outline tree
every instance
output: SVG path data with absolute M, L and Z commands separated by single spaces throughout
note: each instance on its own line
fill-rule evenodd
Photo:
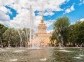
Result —
M 6 30 L 3 35 L 4 41 L 4 43 L 8 46 L 18 46 L 20 41 L 20 38 L 18 33 L 15 29 L 11 28 L 10 28 Z
M 2 48 L 4 46 L 2 45 L 3 43 L 2 44 L 3 38 L 3 34 L 8 28 L 1 24 L 0 25 L 0 44 Z
M 51 38 L 51 41 L 53 39 L 55 41 L 56 40 L 58 41 L 59 44 L 61 43 L 61 45 L 66 43 L 67 40 L 67 33 L 69 32 L 67 31 L 68 26 L 71 24 L 69 23 L 69 18 L 64 16 L 64 17 L 61 17 L 56 20 L 53 25 L 54 32 L 53 33 Z M 54 39 L 53 38 L 54 38 Z
M 80 22 L 79 26 L 78 30 L 79 28 L 78 32 L 79 31 L 78 39 L 78 43 L 81 45 L 83 42 L 84 44 L 84 33 L 83 35 L 84 31 L 84 21 L 82 22 Z
M 84 22 L 78 22 L 74 24 L 69 27 L 70 28 L 69 33 L 68 39 L 69 43 L 73 44 L 73 46 L 77 46 L 78 45 L 79 46 L 84 43 L 84 33 L 83 35 L 84 29 Z

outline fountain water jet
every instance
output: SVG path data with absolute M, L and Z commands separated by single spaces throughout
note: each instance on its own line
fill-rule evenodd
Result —
M 84 56 L 82 48 L 82 43 L 80 47 L 80 51 L 79 55 L 80 57 Z
M 61 42 L 59 42 L 59 49 L 64 49 L 63 44 L 63 38 L 61 34 L 59 32 L 59 38 Z
M 46 61 L 47 59 L 46 58 L 42 58 L 42 59 L 39 60 L 41 61 Z
M 22 47 L 22 38 L 19 30 L 17 30 L 20 38 L 20 47 Z
M 8 61 L 10 61 L 14 62 L 18 60 L 19 59 L 11 59 Z

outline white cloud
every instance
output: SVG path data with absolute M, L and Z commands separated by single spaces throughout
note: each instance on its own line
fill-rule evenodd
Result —
M 3 6 L 8 5 L 16 10 L 18 13 L 16 17 L 14 19 L 7 22 L 10 27 L 20 28 L 25 27 L 30 27 L 30 15 L 29 11 L 30 5 L 32 5 L 33 15 L 32 14 L 33 18 L 33 19 L 35 27 L 38 25 L 41 19 L 41 16 L 35 16 L 34 11 L 36 10 L 40 11 L 43 10 L 44 11 L 49 9 L 51 9 L 43 14 L 47 16 L 47 15 L 51 15 L 55 14 L 51 11 L 60 11 L 64 10 L 60 8 L 60 4 L 61 6 L 64 2 L 65 3 L 66 0 L 0 0 L 0 10 L 4 12 L 5 13 L 9 12 L 9 10 Z M 49 26 L 53 23 L 50 22 L 46 22 L 47 26 Z M 9 19 L 8 15 L 6 15 L 8 19 Z
M 2 6 L 3 5 L 10 5 L 16 2 L 16 0 L 0 0 Z
M 52 0 L 54 1 L 50 0 L 0 0 L 0 3 L 3 5 L 8 5 L 13 6 L 11 7 L 17 8 L 17 6 L 22 7 L 28 8 L 30 6 L 28 5 L 33 5 L 34 7 L 32 8 L 37 9 L 40 8 L 38 9 L 42 9 L 45 8 L 43 9 L 51 8 L 51 9 L 56 11 L 57 10 L 61 10 L 60 5 L 61 5 L 67 0 Z M 43 8 L 40 7 L 43 6 Z M 15 7 L 15 6 L 16 6 L 16 7 Z
M 80 20 L 80 21 L 84 21 L 84 18 L 83 18 L 81 19 Z
M 9 20 L 10 20 L 9 16 L 4 13 L 3 11 L 0 11 L 0 23 L 5 25 L 8 26 L 9 26 Z
M 10 19 L 8 15 L 7 15 L 2 11 L 0 11 L 0 21 L 9 21 Z
M 0 9 L 0 11 L 4 11 L 2 12 L 7 13 L 8 12 L 7 8 L 6 8 L 3 6 L 1 6 Z
M 82 22 L 84 21 L 84 18 L 82 18 L 76 21 L 71 22 L 72 25 L 79 21 Z
M 66 9 L 65 13 L 67 13 L 71 12 L 70 8 Z
M 29 14 L 28 16 L 29 13 L 26 9 L 24 13 L 24 10 L 19 11 L 22 13 L 20 13 L 14 18 L 15 19 L 10 21 L 10 25 L 11 27 L 20 28 L 29 27 L 30 20 L 29 22 L 30 18 Z
M 80 5 L 84 4 L 84 0 L 80 0 L 79 6 Z
M 54 13 L 51 9 L 47 9 L 45 13 L 44 11 L 44 16 L 49 16 L 50 14 L 50 16 L 54 15 Z
M 51 15 L 51 16 L 55 14 L 52 12 L 47 12 L 43 14 L 45 15 L 43 16 L 46 16 Z
M 75 24 L 76 22 L 74 20 L 72 23 L 71 21 L 71 25 Z
M 54 21 L 55 20 L 48 20 L 50 21 L 45 21 L 45 22 L 47 26 L 48 27 L 52 25 Z
M 72 5 L 71 8 L 72 11 L 75 10 L 74 7 L 74 5 Z
M 70 6 L 72 7 L 66 9 L 65 12 L 65 13 L 69 13 L 75 10 L 74 5 Z
M 42 16 L 50 16 L 54 15 L 54 12 L 50 9 L 45 10 L 44 12 L 40 11 L 37 12 L 39 12 L 38 15 L 40 16 L 44 15 Z

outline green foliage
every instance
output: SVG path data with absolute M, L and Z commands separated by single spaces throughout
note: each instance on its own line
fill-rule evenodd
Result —
M 62 43 L 62 40 L 63 40 L 63 45 L 65 45 L 66 46 L 67 44 L 72 46 L 77 46 L 77 45 L 80 46 L 82 44 L 84 46 L 84 34 L 83 33 L 84 33 L 84 21 L 80 21 L 75 23 L 76 24 L 70 25 L 70 23 L 69 23 L 69 18 L 65 17 L 58 18 L 57 21 L 54 22 L 53 26 L 54 30 L 51 37 L 51 42 L 54 43 L 55 40 L 57 43 Z M 60 34 L 60 36 L 59 35 Z M 63 39 L 61 40 L 61 39 Z M 56 40 L 57 40 L 57 41 Z
M 84 33 L 83 35 L 84 31 L 84 22 L 77 22 L 76 24 L 72 25 L 68 28 L 70 28 L 68 39 L 68 41 L 74 44 L 80 45 L 84 43 Z
M 0 36 L 2 39 L 2 35 L 8 28 L 1 24 L 0 25 Z
M 69 20 L 69 18 L 67 17 L 62 17 L 58 18 L 54 23 L 53 26 L 53 30 L 54 30 L 51 37 L 50 36 L 51 40 L 51 44 L 55 44 L 53 45 L 60 43 L 66 46 L 67 46 L 67 44 L 72 46 L 76 46 L 76 45 L 80 46 L 82 44 L 84 47 L 84 21 L 81 22 L 81 21 L 74 23 L 76 24 L 70 25 Z M 26 43 L 30 40 L 29 39 L 30 30 L 26 28 L 22 29 L 17 29 L 5 27 L 4 25 L 0 24 L 0 47 L 1 45 L 5 46 L 9 46 L 9 44 L 12 46 L 22 46 L 20 45 L 24 46 L 28 44 Z
M 5 43 L 6 43 L 8 47 L 10 43 L 11 46 L 25 46 L 27 42 L 27 36 L 25 35 L 29 34 L 28 29 L 27 29 L 26 28 L 21 30 L 21 29 L 8 28 L 10 29 L 6 30 L 4 34 L 3 35 L 4 40 L 3 38 L 4 42 Z M 26 29 L 27 31 L 27 32 L 26 34 Z M 29 40 L 29 37 L 28 38 Z
M 68 17 L 64 17 L 66 16 L 62 17 L 61 17 L 57 19 L 58 20 L 54 22 L 54 29 L 62 29 L 68 27 L 70 23 L 69 24 L 69 20 Z
M 58 44 L 59 42 L 62 43 L 62 42 L 65 43 L 65 41 L 68 41 L 66 40 L 67 39 L 67 33 L 68 33 L 68 30 L 67 29 L 70 23 L 69 23 L 69 18 L 68 17 L 62 17 L 57 19 L 57 20 L 54 22 L 53 27 L 54 28 L 54 31 L 51 37 L 51 41 L 56 41 Z M 63 39 L 61 40 L 61 39 Z M 56 40 L 57 40 L 57 41 Z M 62 41 L 63 40 L 63 41 Z
M 3 39 L 4 41 L 7 45 L 7 47 L 10 43 L 11 46 L 15 46 L 18 45 L 20 40 L 18 32 L 14 29 L 12 28 L 8 28 L 10 29 L 7 29 L 3 35 Z
M 4 46 L 2 45 L 3 43 L 2 44 L 3 38 L 3 34 L 8 28 L 1 24 L 0 25 L 0 47 Z

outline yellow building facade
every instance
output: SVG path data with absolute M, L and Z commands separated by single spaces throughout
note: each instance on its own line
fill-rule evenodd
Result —
M 37 28 L 37 33 L 36 31 L 34 39 L 32 39 L 32 44 L 35 45 L 44 46 L 48 46 L 50 43 L 50 39 L 51 33 L 47 33 L 46 29 L 47 31 L 47 27 L 43 20 L 44 19 L 42 19 L 39 24 Z

